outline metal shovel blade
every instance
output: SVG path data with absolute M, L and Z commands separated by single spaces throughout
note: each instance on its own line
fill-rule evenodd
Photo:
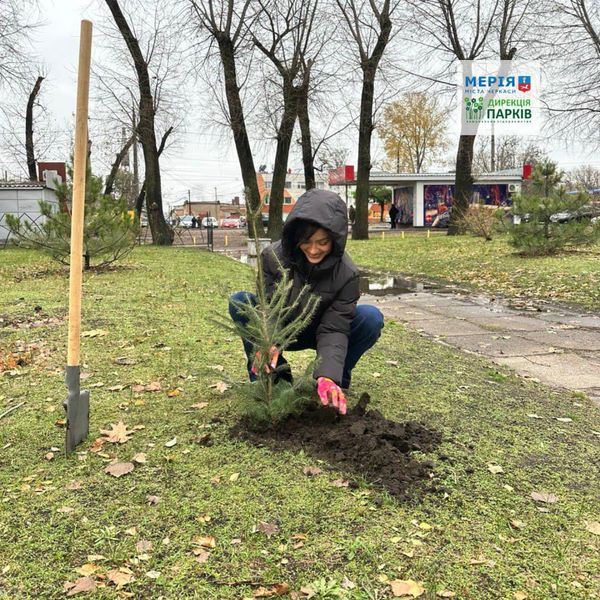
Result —
M 65 379 L 68 391 L 68 395 L 64 405 L 66 412 L 66 432 L 65 447 L 67 455 L 71 453 L 79 443 L 87 438 L 89 431 L 89 391 L 80 391 L 80 366 L 66 366 Z

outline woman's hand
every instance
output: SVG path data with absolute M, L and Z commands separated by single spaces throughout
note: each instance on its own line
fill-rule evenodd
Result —
M 269 373 L 276 368 L 279 357 L 279 350 L 276 346 L 272 346 L 269 350 L 269 358 L 268 362 L 264 366 L 265 372 Z M 259 364 L 261 360 L 261 351 L 256 351 L 254 363 L 252 367 L 251 371 L 255 376 L 257 373 L 257 364 Z
M 324 377 L 319 377 L 317 380 L 317 391 L 320 399 L 323 405 L 326 406 L 331 402 L 334 407 L 338 409 L 341 415 L 346 415 L 346 398 L 342 390 L 335 382 L 328 378 Z

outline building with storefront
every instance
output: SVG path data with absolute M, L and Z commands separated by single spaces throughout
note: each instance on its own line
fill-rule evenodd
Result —
M 447 211 L 452 206 L 455 180 L 455 173 L 404 173 L 372 172 L 370 178 L 370 186 L 387 186 L 393 188 L 393 200 L 399 211 L 398 222 L 406 226 L 429 227 L 433 224 L 437 216 Z M 522 169 L 510 169 L 503 171 L 477 175 L 473 187 L 472 202 L 498 206 L 512 206 L 512 197 L 520 192 L 523 175 Z

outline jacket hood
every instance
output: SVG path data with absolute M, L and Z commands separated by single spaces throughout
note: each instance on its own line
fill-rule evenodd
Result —
M 339 195 L 331 191 L 312 189 L 300 196 L 289 214 L 282 231 L 282 246 L 284 254 L 293 261 L 295 250 L 293 246 L 297 227 L 304 221 L 312 222 L 329 231 L 332 236 L 333 248 L 331 256 L 338 258 L 342 256 L 345 249 L 348 232 L 348 222 L 346 205 Z

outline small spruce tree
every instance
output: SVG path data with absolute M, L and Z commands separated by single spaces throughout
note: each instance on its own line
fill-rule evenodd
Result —
M 245 324 L 225 325 L 228 329 L 236 331 L 242 338 L 250 341 L 258 355 L 255 363 L 257 380 L 251 384 L 251 398 L 246 406 L 246 413 L 253 424 L 263 426 L 277 423 L 291 414 L 297 414 L 313 401 L 314 385 L 311 375 L 313 364 L 300 377 L 296 377 L 294 384 L 281 377 L 283 370 L 288 369 L 287 365 L 273 369 L 269 365 L 271 347 L 276 346 L 281 354 L 295 341 L 300 333 L 307 327 L 317 308 L 320 298 L 310 293 L 310 286 L 304 286 L 295 300 L 290 303 L 289 298 L 293 283 L 286 269 L 280 263 L 281 278 L 275 286 L 272 295 L 268 298 L 260 252 L 260 244 L 256 226 L 256 213 L 249 215 L 257 257 L 256 303 L 235 302 L 235 307 L 245 320 Z
M 592 222 L 589 218 L 585 218 L 586 207 L 590 202 L 589 196 L 582 192 L 575 195 L 567 193 L 562 181 L 563 173 L 558 171 L 555 163 L 547 160 L 535 166 L 531 180 L 527 183 L 523 194 L 516 198 L 513 205 L 513 214 L 518 218 L 507 225 L 510 244 L 526 256 L 545 255 L 554 254 L 566 248 L 591 245 L 600 239 L 600 224 Z
M 127 208 L 125 198 L 116 199 L 102 194 L 102 178 L 92 174 L 89 161 L 86 168 L 85 208 L 83 240 L 84 260 L 84 269 L 90 269 L 94 261 L 96 267 L 107 265 L 127 255 L 134 247 L 139 225 Z M 44 221 L 39 224 L 19 220 L 16 216 L 7 215 L 7 223 L 19 246 L 39 249 L 63 264 L 69 264 L 70 255 L 71 215 L 69 211 L 56 212 L 51 204 L 40 200 L 39 205 Z M 72 198 L 72 168 L 69 166 L 69 180 L 58 185 L 56 192 L 61 207 L 68 207 Z

